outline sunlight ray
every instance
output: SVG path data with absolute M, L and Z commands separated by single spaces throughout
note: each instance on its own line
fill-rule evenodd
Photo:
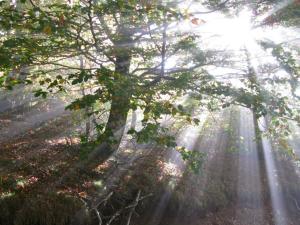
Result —
M 238 190 L 238 200 L 242 207 L 258 208 L 260 211 L 258 216 L 263 220 L 263 216 L 264 214 L 263 209 L 262 194 L 261 172 L 259 163 L 260 163 L 258 154 L 257 144 L 255 140 L 255 130 L 252 112 L 248 109 L 242 108 L 240 106 L 239 111 L 240 116 L 239 121 L 239 134 L 238 138 L 239 148 L 239 167 Z
M 277 168 L 275 163 L 273 150 L 272 148 L 271 141 L 267 138 L 262 136 L 263 151 L 266 165 L 266 169 L 268 181 L 271 197 L 273 212 L 275 220 L 275 224 L 278 225 L 286 225 L 287 223 L 286 219 L 287 217 L 283 197 L 281 193 L 281 185 L 278 179 L 277 172 Z M 265 131 L 267 126 L 266 119 L 262 117 L 259 121 L 260 130 L 261 129 L 264 133 Z

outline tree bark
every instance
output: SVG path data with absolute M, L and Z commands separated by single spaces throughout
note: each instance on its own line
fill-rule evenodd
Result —
M 121 23 L 118 28 L 118 34 L 119 40 L 114 43 L 115 47 L 115 64 L 114 83 L 115 85 L 111 95 L 111 106 L 108 120 L 106 125 L 105 130 L 101 138 L 103 140 L 99 147 L 94 150 L 90 155 L 88 160 L 91 167 L 94 164 L 90 162 L 94 160 L 97 164 L 102 162 L 106 160 L 118 149 L 122 139 L 126 125 L 128 112 L 130 108 L 131 88 L 128 82 L 131 58 L 131 54 L 130 47 L 131 35 L 125 25 Z
M 137 111 L 132 111 L 132 118 L 131 122 L 130 129 L 135 130 L 137 122 Z

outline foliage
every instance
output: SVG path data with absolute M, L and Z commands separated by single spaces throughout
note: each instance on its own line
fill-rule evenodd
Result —
M 190 151 L 183 147 L 181 147 L 176 150 L 182 155 L 183 160 L 187 161 L 188 169 L 189 169 L 195 172 L 195 173 L 199 173 L 205 158 L 206 154 L 195 150 L 194 151 Z
M 211 110 L 227 107 L 232 104 L 242 105 L 255 110 L 258 117 L 270 114 L 278 118 L 295 118 L 287 103 L 287 99 L 264 89 L 258 92 L 256 86 L 248 86 L 244 88 L 235 88 L 225 82 L 218 81 L 204 69 L 209 65 L 230 65 L 227 55 L 211 50 L 202 50 L 197 43 L 198 36 L 191 32 L 183 32 L 171 29 L 172 24 L 178 24 L 184 20 L 186 16 L 175 2 L 163 3 L 156 1 L 151 2 L 134 0 L 130 1 L 115 0 L 97 1 L 81 1 L 72 3 L 47 1 L 42 4 L 31 1 L 18 1 L 16 5 L 9 5 L 1 0 L 0 17 L 0 31 L 5 34 L 0 39 L 0 85 L 5 88 L 10 89 L 15 85 L 22 83 L 31 84 L 36 87 L 35 96 L 47 97 L 48 93 L 67 92 L 77 87 L 89 88 L 91 92 L 73 101 L 66 109 L 77 110 L 91 107 L 96 104 L 111 104 L 109 118 L 106 124 L 102 126 L 93 145 L 112 140 L 111 145 L 119 143 L 122 135 L 117 134 L 125 127 L 128 110 L 142 109 L 144 116 L 143 127 L 140 131 L 130 130 L 129 133 L 135 136 L 138 142 L 154 142 L 163 146 L 172 147 L 176 146 L 175 138 L 168 133 L 168 129 L 162 126 L 162 118 L 166 115 L 183 117 L 189 123 L 199 123 L 183 106 L 176 104 L 176 100 L 189 93 L 193 93 L 193 98 L 201 103 Z M 207 1 L 208 6 L 220 10 L 223 6 L 237 8 L 242 1 Z M 191 152 L 187 153 L 184 149 L 182 157 L 189 161 L 193 158 L 202 158 Z M 175 58 L 177 63 L 173 68 L 166 68 L 167 61 Z M 26 66 L 26 79 L 20 75 Z M 100 110 L 89 113 L 97 115 L 102 114 Z M 196 164 L 192 163 L 192 167 L 199 168 Z M 264 1 L 264 3 L 272 3 L 275 1 Z
M 269 24 L 282 24 L 286 26 L 290 26 L 299 27 L 300 17 L 300 2 L 296 0 L 295 1 L 283 8 L 279 10 L 273 15 L 267 18 L 266 18 L 265 22 Z

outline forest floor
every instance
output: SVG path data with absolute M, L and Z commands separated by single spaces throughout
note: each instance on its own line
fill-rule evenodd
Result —
M 31 107 L 27 110 L 20 106 L 12 110 L 6 110 L 0 114 L 0 150 L 0 191 L 1 195 L 0 206 L 0 225 L 42 225 L 87 224 L 86 216 L 91 215 L 92 219 L 91 223 L 99 224 L 98 212 L 104 224 L 126 224 L 130 219 L 130 224 L 165 225 L 171 224 L 212 225 L 268 225 L 276 224 L 267 178 L 262 157 L 248 152 L 241 152 L 236 149 L 237 134 L 233 132 L 237 125 L 231 112 L 227 111 L 206 119 L 198 129 L 183 129 L 182 133 L 192 133 L 181 140 L 185 144 L 190 144 L 194 151 L 206 152 L 206 158 L 200 173 L 196 174 L 188 169 L 177 152 L 152 145 L 137 144 L 128 137 L 124 138 L 119 151 L 108 160 L 89 172 L 81 171 L 72 172 L 84 156 L 78 135 L 82 130 L 80 115 L 65 111 L 63 106 L 56 102 L 45 102 Z M 299 178 L 294 174 L 293 169 L 288 163 L 281 163 L 280 167 L 284 172 L 277 174 L 286 187 L 280 191 L 285 200 L 280 204 L 284 205 L 285 211 L 284 219 L 278 224 L 287 225 L 300 224 L 300 199 Z M 90 211 L 82 210 L 84 205 Z

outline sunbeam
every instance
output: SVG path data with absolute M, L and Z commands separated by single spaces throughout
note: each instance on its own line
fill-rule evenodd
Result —
M 284 225 L 288 224 L 286 220 L 287 218 L 287 214 L 286 214 L 284 202 L 282 194 L 282 188 L 280 183 L 278 179 L 276 164 L 275 164 L 273 152 L 271 142 L 265 137 L 263 137 L 262 140 L 264 157 L 266 165 L 266 169 L 268 181 L 271 197 L 272 205 L 275 221 L 274 221 L 276 225 Z M 261 118 L 259 122 L 261 131 L 265 131 L 266 130 L 267 124 L 265 120 L 265 118 Z
M 261 178 L 262 172 L 260 166 L 259 152 L 257 145 L 257 140 L 255 141 L 256 134 L 255 133 L 255 129 L 252 112 L 248 109 L 243 108 L 239 108 L 239 114 L 240 116 L 238 124 L 239 124 L 239 136 L 237 137 L 237 141 L 239 145 L 239 167 L 238 190 L 238 198 L 239 204 L 243 207 L 247 206 L 251 208 L 251 207 L 255 207 L 260 210 L 260 214 L 256 216 L 264 221 L 264 215 L 262 186 L 264 185 Z

